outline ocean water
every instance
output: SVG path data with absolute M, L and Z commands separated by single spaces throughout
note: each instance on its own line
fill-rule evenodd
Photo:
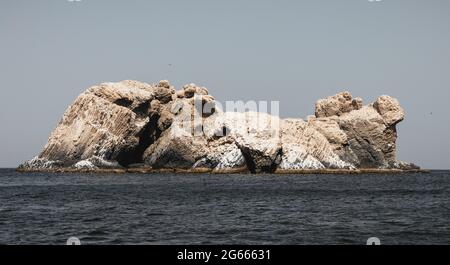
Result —
M 78 237 L 83 244 L 349 244 L 364 245 L 369 237 L 378 237 L 382 244 L 450 244 L 450 171 L 434 171 L 430 173 L 401 174 L 325 175 L 266 175 L 150 174 L 72 174 L 18 173 L 11 169 L 0 169 L 0 244 L 46 244 L 63 245 L 69 237 Z

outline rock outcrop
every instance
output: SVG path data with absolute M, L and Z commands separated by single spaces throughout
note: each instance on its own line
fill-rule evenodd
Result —
M 67 110 L 57 127 L 52 133 L 42 152 L 36 157 L 19 166 L 19 170 L 72 170 L 137 169 L 153 170 L 174 169 L 207 172 L 273 172 L 315 170 L 397 169 L 402 170 L 417 169 L 415 165 L 397 161 L 396 154 L 397 124 L 406 116 L 397 99 L 387 96 L 381 96 L 373 103 L 363 107 L 361 98 L 353 98 L 350 93 L 344 92 L 316 102 L 315 116 L 307 119 L 282 119 L 268 114 L 255 112 L 225 112 L 220 109 L 206 88 L 190 84 L 178 91 L 166 80 L 152 85 L 135 81 L 124 81 L 116 83 L 104 83 L 90 88 L 80 95 Z
M 316 108 L 316 113 L 321 113 L 315 117 L 309 120 L 309 123 L 328 139 L 328 141 L 333 147 L 335 153 L 344 161 L 353 165 L 357 168 L 393 168 L 398 167 L 398 162 L 396 158 L 396 141 L 397 137 L 396 124 L 403 120 L 405 115 L 397 100 L 388 96 L 381 96 L 374 103 L 367 106 L 358 106 L 353 109 L 353 102 L 359 102 L 359 99 L 354 100 L 348 92 L 345 92 L 324 100 L 320 100 Z M 340 110 L 330 112 L 322 111 L 327 104 L 333 106 L 333 110 Z M 345 101 L 341 100 L 336 101 L 336 98 L 340 99 L 345 98 Z

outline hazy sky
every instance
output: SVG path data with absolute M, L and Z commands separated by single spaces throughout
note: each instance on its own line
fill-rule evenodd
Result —
M 416 163 L 426 168 L 450 168 L 450 0 L 385 0 L 378 2 L 363 0 L 245 1 L 210 1 L 85 0 L 74 2 L 63 0 L 0 0 L 0 76 L 1 80 L 0 131 L 0 167 L 13 167 L 39 153 L 64 111 L 83 90 L 92 85 L 107 81 L 134 79 L 151 83 L 168 78 L 177 88 L 191 82 L 207 87 L 218 100 L 279 100 L 283 117 L 304 117 L 314 113 L 314 104 L 317 99 L 348 89 L 354 96 L 360 96 L 368 103 L 384 93 L 399 99 L 407 114 L 406 120 L 399 124 L 399 159 Z

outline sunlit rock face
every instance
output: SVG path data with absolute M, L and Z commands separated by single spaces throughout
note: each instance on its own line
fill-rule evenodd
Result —
M 68 108 L 40 154 L 20 166 L 20 170 L 85 170 L 142 168 L 159 169 L 207 170 L 213 172 L 279 172 L 285 170 L 317 170 L 338 169 L 353 170 L 362 168 L 383 169 L 412 169 L 414 165 L 396 160 L 396 125 L 406 117 L 397 100 L 388 96 L 381 96 L 375 102 L 364 106 L 361 98 L 355 98 L 347 91 L 316 102 L 315 116 L 306 119 L 284 119 L 264 113 L 252 112 L 224 112 L 205 88 L 190 83 L 178 91 L 165 79 L 156 84 L 148 84 L 136 81 L 124 81 L 116 83 L 105 83 L 89 88 Z
M 365 106 L 353 102 L 360 102 L 360 99 L 353 99 L 348 92 L 344 92 L 332 97 L 323 100 L 319 100 L 316 106 L 316 117 L 309 120 L 309 123 L 327 138 L 328 142 L 332 145 L 335 153 L 344 161 L 358 168 L 392 168 L 397 167 L 398 163 L 396 156 L 396 144 L 397 134 L 396 125 L 405 118 L 405 112 L 400 106 L 397 100 L 388 96 L 381 96 L 375 102 Z M 333 111 L 327 112 L 321 111 L 328 105 L 332 106 Z

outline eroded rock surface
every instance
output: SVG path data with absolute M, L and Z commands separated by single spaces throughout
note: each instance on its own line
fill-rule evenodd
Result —
M 335 152 L 342 160 L 353 165 L 358 168 L 392 168 L 397 167 L 398 162 L 396 156 L 396 141 L 397 137 L 396 124 L 404 119 L 405 114 L 403 110 L 396 99 L 388 96 L 381 96 L 372 104 L 354 109 L 348 108 L 338 108 L 342 111 L 332 113 L 335 115 L 317 115 L 309 121 L 321 134 L 325 136 L 332 145 Z M 347 107 L 350 102 L 356 101 L 347 93 L 343 93 L 339 95 L 345 95 Z M 316 104 L 318 108 L 324 105 Z M 321 112 L 316 109 L 316 113 Z
M 116 83 L 104 83 L 90 88 L 80 95 L 67 110 L 42 151 L 38 156 L 20 166 L 21 170 L 52 170 L 56 169 L 89 170 L 140 167 L 155 169 L 183 169 L 188 170 L 205 169 L 214 172 L 224 172 L 247 171 L 252 173 L 291 170 L 357 169 L 364 168 L 391 169 L 409 169 L 416 167 L 411 164 L 397 161 L 396 154 L 397 124 L 404 119 L 405 113 L 396 99 L 388 96 L 381 96 L 375 102 L 364 106 L 361 98 L 355 98 L 347 91 L 316 102 L 315 116 L 305 119 L 282 119 L 268 114 L 255 112 L 224 112 L 216 106 L 216 102 L 206 88 L 191 84 L 185 85 L 178 91 L 165 79 L 156 84 L 152 85 L 136 81 L 124 81 Z

